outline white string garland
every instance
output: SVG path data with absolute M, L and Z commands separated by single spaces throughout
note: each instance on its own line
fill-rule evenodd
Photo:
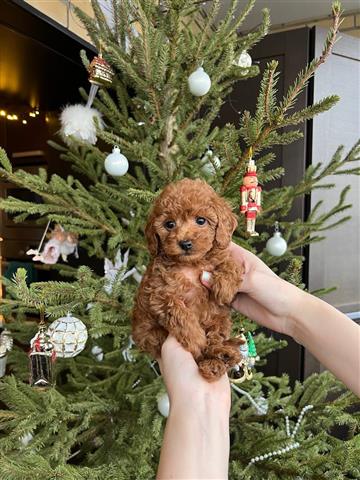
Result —
M 261 415 L 266 415 L 267 411 L 267 406 L 260 405 L 260 404 L 255 401 L 249 393 L 244 390 L 243 390 L 236 385 L 232 383 L 231 382 L 231 386 L 234 390 L 242 395 L 246 396 L 250 402 L 255 408 L 258 414 Z

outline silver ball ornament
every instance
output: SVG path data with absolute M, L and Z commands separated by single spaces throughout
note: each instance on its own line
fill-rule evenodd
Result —
M 57 357 L 66 358 L 74 357 L 80 353 L 85 347 L 88 336 L 88 333 L 85 324 L 79 319 L 68 313 L 66 317 L 62 317 L 54 321 L 49 327 L 47 332 L 54 347 Z
M 169 415 L 170 407 L 170 401 L 167 393 L 164 393 L 158 397 L 157 400 L 157 404 L 158 410 L 162 416 L 166 417 L 166 419 Z
M 273 237 L 272 237 L 268 240 L 266 244 L 266 248 L 267 252 L 274 256 L 281 256 L 286 252 L 287 248 L 287 243 L 283 237 L 282 236 L 281 232 L 277 231 L 275 231 Z
M 129 167 L 129 163 L 127 159 L 124 155 L 120 153 L 119 147 L 115 146 L 113 149 L 112 153 L 107 156 L 105 160 L 104 166 L 107 173 L 115 177 L 125 175 L 127 172 Z
M 188 84 L 190 92 L 195 96 L 202 96 L 206 94 L 210 90 L 211 86 L 211 80 L 208 74 L 204 71 L 203 67 L 200 67 L 192 73 L 188 78 Z

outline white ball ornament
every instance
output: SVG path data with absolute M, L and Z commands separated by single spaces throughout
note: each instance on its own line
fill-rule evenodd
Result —
M 74 357 L 80 353 L 85 347 L 88 336 L 88 333 L 85 324 L 79 319 L 68 313 L 66 317 L 62 317 L 54 321 L 48 328 L 48 333 L 53 344 L 57 357 L 66 358 Z
M 243 68 L 247 68 L 251 67 L 252 63 L 252 59 L 249 53 L 245 50 L 243 51 L 242 51 L 238 59 L 237 64 L 239 66 Z
M 112 153 L 107 156 L 104 164 L 106 172 L 110 175 L 115 176 L 113 177 L 122 176 L 127 173 L 129 167 L 129 163 L 126 157 L 120 151 L 119 147 L 115 146 L 113 149 Z
M 33 440 L 33 436 L 30 432 L 25 434 L 21 437 L 19 439 L 22 445 L 25 447 Z
M 221 162 L 218 156 L 213 154 L 215 153 L 210 149 L 208 149 L 205 154 L 202 158 L 203 164 L 201 168 L 202 172 L 208 175 L 214 175 L 216 172 L 221 166 Z
M 100 346 L 96 345 L 94 345 L 91 350 L 91 352 L 94 358 L 99 362 L 103 361 L 104 355 L 103 350 Z
M 192 73 L 188 78 L 188 84 L 190 92 L 195 96 L 202 96 L 206 94 L 210 90 L 211 86 L 211 80 L 208 74 L 204 71 L 203 67 L 200 67 Z
M 160 413 L 162 415 L 167 418 L 169 416 L 170 406 L 170 401 L 167 393 L 164 393 L 157 398 L 157 404 L 158 410 Z
M 285 239 L 283 238 L 281 233 L 279 229 L 279 222 L 275 221 L 275 230 L 273 236 L 267 241 L 266 245 L 266 249 L 268 253 L 274 256 L 281 256 L 286 252 L 287 248 L 287 243 Z

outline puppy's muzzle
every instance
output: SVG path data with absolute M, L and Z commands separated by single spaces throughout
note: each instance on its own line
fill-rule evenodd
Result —
M 192 242 L 189 240 L 183 240 L 179 242 L 179 246 L 185 251 L 188 251 L 192 249 Z

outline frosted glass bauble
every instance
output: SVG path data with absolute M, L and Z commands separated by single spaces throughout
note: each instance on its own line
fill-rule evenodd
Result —
M 286 252 L 287 248 L 287 243 L 283 237 L 282 236 L 280 232 L 275 232 L 273 236 L 268 240 L 266 244 L 266 248 L 267 252 L 274 256 L 281 256 Z
M 161 414 L 162 415 L 167 418 L 169 414 L 170 408 L 170 403 L 169 398 L 167 393 L 165 393 L 158 397 L 157 402 L 158 410 Z
M 211 86 L 211 80 L 209 76 L 202 67 L 200 67 L 192 73 L 188 78 L 188 83 L 190 91 L 194 96 L 202 96 L 206 94 L 210 90 Z
M 247 52 L 244 50 L 240 55 L 238 59 L 235 63 L 238 66 L 243 68 L 247 68 L 251 67 L 252 63 L 252 59 L 248 52 Z
M 120 149 L 118 147 L 114 147 L 112 153 L 107 156 L 104 163 L 105 169 L 108 174 L 116 177 L 121 176 L 127 173 L 129 167 L 129 163 L 127 159 L 124 155 L 120 153 Z
M 88 336 L 87 328 L 81 320 L 68 313 L 66 317 L 62 317 L 54 321 L 48 328 L 48 334 L 52 343 L 53 343 L 55 352 L 58 357 L 67 358 L 73 357 L 79 354 L 85 347 Z

